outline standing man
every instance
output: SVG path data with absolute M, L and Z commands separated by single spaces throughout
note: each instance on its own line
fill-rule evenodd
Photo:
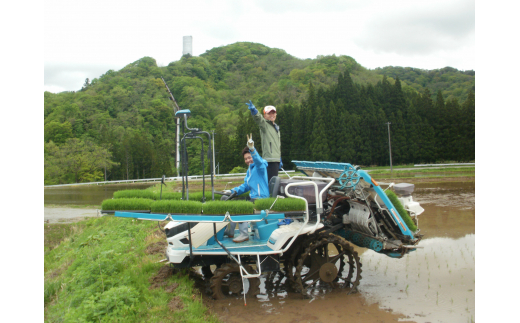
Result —
M 279 127 L 275 122 L 277 114 L 275 106 L 266 106 L 263 110 L 263 117 L 259 114 L 256 108 L 250 100 L 249 103 L 246 103 L 256 124 L 259 126 L 262 143 L 262 150 L 263 158 L 268 162 L 267 173 L 269 182 L 273 176 L 278 176 L 278 170 L 283 167 L 281 156 L 280 131 Z

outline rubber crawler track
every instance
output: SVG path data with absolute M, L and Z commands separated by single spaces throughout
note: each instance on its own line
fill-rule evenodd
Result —
M 224 279 L 229 275 L 229 277 L 238 275 L 239 278 L 241 278 L 240 274 L 240 270 L 238 264 L 234 263 L 227 263 L 229 264 L 224 264 L 214 272 L 210 280 L 210 289 L 211 289 L 213 298 L 217 299 L 223 299 L 228 295 L 225 295 L 222 289 L 225 285 Z M 260 283 L 259 278 L 248 278 L 249 284 L 249 289 L 246 295 L 249 296 L 254 296 L 260 293 L 259 287 Z M 250 273 L 254 272 L 250 266 L 244 265 L 245 270 Z
M 296 283 L 295 288 L 305 296 L 307 295 L 307 288 L 304 288 L 301 274 L 305 263 L 312 253 L 330 243 L 334 244 L 336 246 L 340 245 L 342 247 L 344 255 L 348 257 L 349 271 L 347 275 L 344 279 L 345 280 L 344 287 L 351 286 L 354 291 L 359 284 L 361 277 L 362 279 L 361 272 L 362 272 L 360 259 L 357 253 L 348 243 L 345 239 L 333 234 L 329 234 L 328 236 L 322 236 L 317 240 L 310 243 L 310 244 L 301 255 L 298 260 L 298 264 L 296 268 L 295 279 Z M 337 272 L 341 275 L 342 270 Z M 340 269 L 343 269 L 341 265 Z M 355 272 L 355 278 L 354 275 L 354 270 Z

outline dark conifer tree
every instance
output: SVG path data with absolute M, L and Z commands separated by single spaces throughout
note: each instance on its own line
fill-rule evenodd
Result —
M 327 126 L 325 118 L 325 110 L 322 106 L 318 106 L 315 118 L 315 125 L 313 129 L 312 136 L 313 140 L 311 142 L 310 149 L 312 153 L 312 160 L 317 161 L 330 161 L 330 152 L 329 139 L 327 136 Z
M 326 127 L 327 139 L 330 143 L 331 148 L 330 153 L 330 161 L 335 162 L 340 158 L 335 148 L 341 146 L 341 143 L 337 142 L 336 139 L 339 131 L 341 131 L 339 115 L 338 111 L 332 99 L 326 108 L 324 119 Z
M 456 98 L 448 99 L 445 105 L 445 111 L 441 122 L 444 135 L 446 139 L 446 143 L 443 147 L 443 152 L 442 154 L 446 160 L 453 161 L 458 161 L 460 156 L 462 152 L 461 141 L 461 131 L 460 127 L 461 123 L 460 117 L 461 115 L 461 111 L 460 106 Z
M 463 149 L 461 159 L 463 161 L 475 161 L 475 94 L 471 91 L 462 106 L 462 121 L 463 125 L 462 130 L 464 140 L 462 145 Z
M 407 133 L 406 134 L 406 150 L 408 151 L 407 158 L 407 163 L 418 163 L 420 159 L 420 152 L 419 145 L 422 140 L 421 125 L 421 120 L 415 109 L 414 105 L 409 105 L 407 109 L 405 114 L 404 121 L 406 124 Z
M 442 161 L 446 161 L 446 156 L 444 155 L 445 147 L 448 143 L 447 133 L 444 133 L 445 123 L 447 121 L 445 117 L 446 115 L 444 98 L 440 89 L 437 93 L 436 100 L 434 104 L 434 111 L 431 115 L 431 122 L 434 129 L 435 134 L 436 154 L 436 159 Z
M 344 110 L 341 114 L 342 126 L 342 131 L 338 133 L 338 142 L 342 143 L 340 147 L 335 148 L 339 150 L 340 158 L 339 162 L 348 163 L 354 163 L 355 155 L 355 148 L 354 144 L 355 134 L 355 126 L 356 120 L 354 120 L 353 115 L 348 110 Z
M 295 110 L 292 104 L 280 105 L 282 106 L 277 107 L 277 116 L 276 123 L 281 127 L 279 128 L 284 130 L 280 132 L 281 138 L 281 151 L 283 164 L 285 169 L 292 169 L 291 158 L 291 148 L 293 145 L 293 140 L 296 138 L 293 136 L 294 120 Z

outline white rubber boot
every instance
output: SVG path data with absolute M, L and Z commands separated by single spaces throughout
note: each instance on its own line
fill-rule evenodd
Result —
M 239 228 L 240 234 L 237 238 L 233 239 L 233 242 L 238 243 L 242 242 L 247 241 L 249 240 L 248 227 L 249 223 L 247 222 L 243 222 L 239 223 Z
M 227 226 L 226 231 L 225 229 L 224 235 L 228 236 L 230 238 L 234 238 L 234 234 L 236 226 L 236 223 L 234 222 L 230 222 Z

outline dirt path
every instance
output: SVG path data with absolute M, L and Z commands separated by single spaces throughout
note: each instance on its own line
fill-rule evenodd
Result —
M 80 221 L 87 217 L 91 217 L 98 216 L 98 211 L 95 209 L 66 208 L 65 208 L 44 207 L 44 222 L 49 223 L 68 223 Z

